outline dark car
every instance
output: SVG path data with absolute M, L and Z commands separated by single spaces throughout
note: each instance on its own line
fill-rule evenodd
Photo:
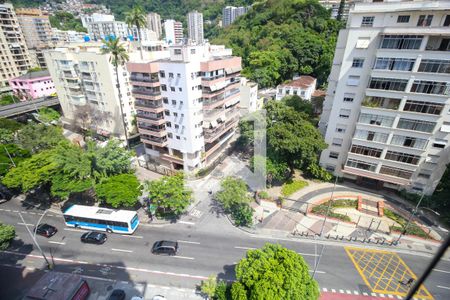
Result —
M 178 242 L 168 241 L 158 241 L 153 244 L 152 251 L 153 254 L 159 254 L 172 255 L 176 255 L 178 250 Z
M 34 229 L 35 233 L 48 238 L 56 234 L 58 230 L 57 229 L 57 228 L 51 225 L 47 224 L 44 223 L 37 226 L 38 227 Z
M 6 187 L 4 185 L 0 184 L 0 203 L 2 203 L 8 201 L 13 197 L 13 193 Z
M 124 300 L 126 296 L 125 292 L 123 290 L 119 289 L 115 289 L 110 295 L 108 298 L 108 300 Z
M 107 235 L 104 233 L 102 233 L 94 231 L 90 231 L 85 233 L 81 236 L 81 241 L 85 243 L 99 244 L 103 244 L 107 239 Z

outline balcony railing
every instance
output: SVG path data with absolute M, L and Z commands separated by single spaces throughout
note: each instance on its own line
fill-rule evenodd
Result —
M 143 114 L 138 112 L 136 115 L 138 118 L 142 118 L 154 121 L 157 121 L 164 120 L 164 116 L 162 114 L 160 115 L 153 115 Z
M 155 102 L 150 101 L 146 101 L 136 100 L 135 105 L 138 106 L 152 108 L 159 108 L 163 107 L 162 101 L 153 101 Z
M 221 74 L 223 75 L 218 75 L 211 77 L 202 77 L 202 80 L 206 81 L 210 81 L 215 80 L 220 78 L 224 78 L 225 76 L 225 74 Z
M 141 135 L 141 139 L 145 141 L 149 141 L 155 143 L 163 145 L 167 143 L 167 137 L 155 137 L 143 134 Z
M 159 82 L 159 78 L 144 77 L 140 76 L 130 76 L 130 80 L 133 81 L 141 82 L 154 83 Z
M 152 96 L 160 96 L 161 94 L 161 92 L 160 91 L 156 91 L 143 89 L 132 89 L 132 91 L 134 94 L 138 94 Z
M 214 104 L 218 102 L 229 98 L 238 93 L 239 93 L 239 89 L 234 89 L 236 90 L 231 90 L 231 92 L 225 96 L 225 93 L 220 94 L 220 95 L 210 98 L 205 98 L 203 102 L 204 105 L 209 105 Z
M 222 134 L 227 130 L 228 130 L 230 126 L 237 122 L 240 119 L 237 117 L 235 117 L 222 124 L 216 128 L 212 129 L 208 129 L 204 130 L 204 136 L 205 140 L 208 140 L 213 141 L 215 137 L 216 138 Z

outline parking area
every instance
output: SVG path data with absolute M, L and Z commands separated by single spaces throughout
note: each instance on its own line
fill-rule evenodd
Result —
M 387 251 L 357 248 L 353 247 L 346 247 L 345 249 L 352 262 L 366 284 L 374 293 L 381 293 L 402 296 L 406 296 L 409 289 L 409 286 L 405 284 L 411 278 L 416 281 L 417 277 L 401 258 L 395 253 Z M 418 292 L 415 296 L 416 299 L 434 299 L 428 291 L 425 286 L 421 286 Z

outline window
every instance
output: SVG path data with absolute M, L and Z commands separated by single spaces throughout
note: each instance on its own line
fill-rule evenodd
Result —
M 346 166 L 354 168 L 356 168 L 368 171 L 375 172 L 377 165 L 378 164 L 372 163 L 371 163 L 354 159 L 348 159 L 346 163 Z
M 181 93 L 182 89 L 182 88 L 180 87 L 178 88 Z
M 382 151 L 382 149 L 380 149 L 369 147 L 358 145 L 352 145 L 350 152 L 353 153 L 368 156 L 377 157 L 377 158 L 381 157 Z
M 179 127 L 179 125 L 177 124 L 175 124 L 175 129 L 178 129 Z
M 332 145 L 337 146 L 341 146 L 343 141 L 343 139 L 338 138 L 334 138 L 332 142 Z
M 336 127 L 335 131 L 339 133 L 345 133 L 346 129 L 347 126 L 342 124 L 338 124 Z
M 373 25 L 374 20 L 374 16 L 363 16 L 361 24 L 361 27 L 372 27 Z
M 351 93 L 345 93 L 344 96 L 343 101 L 346 102 L 353 102 L 354 100 L 355 94 Z
M 171 101 L 172 105 L 176 105 L 176 100 L 173 100 Z
M 173 134 L 171 133 L 169 133 L 167 134 L 168 138 L 173 138 Z
M 193 54 L 195 54 L 196 53 L 195 48 L 191 48 L 193 49 L 190 49 L 190 53 Z
M 178 115 L 178 113 L 177 112 L 173 112 L 173 114 L 176 118 Z
M 411 171 L 393 167 L 382 165 L 381 169 L 380 170 L 380 174 L 390 175 L 391 176 L 398 177 L 408 179 L 412 178 L 411 177 L 413 172 Z
M 386 127 L 390 127 L 392 126 L 394 121 L 394 117 L 378 115 L 373 114 L 361 113 L 359 120 L 360 123 L 374 125 Z
M 407 100 L 403 110 L 405 111 L 409 111 L 423 113 L 427 114 L 440 115 L 444 107 L 444 104 L 435 103 L 431 102 L 419 101 Z
M 172 127 L 171 122 L 166 122 L 166 127 L 171 128 Z
M 170 87 L 170 89 L 173 93 L 175 91 L 175 87 Z
M 360 76 L 350 75 L 347 80 L 347 85 L 350 86 L 358 86 L 360 81 Z
M 426 59 L 422 59 L 418 69 L 418 72 L 439 73 L 441 73 L 450 74 L 450 60 L 442 60 Z
M 433 172 L 429 171 L 430 173 L 427 172 L 423 173 L 419 173 L 418 176 L 418 177 L 428 179 L 432 176 L 431 175 L 430 172 L 431 173 Z
M 355 68 L 361 68 L 363 67 L 364 59 L 362 58 L 354 58 L 352 63 L 352 67 Z
M 169 78 L 174 78 L 174 74 L 173 73 L 169 73 Z
M 443 26 L 448 27 L 450 26 L 450 15 L 446 15 Z
M 331 165 L 327 165 L 325 169 L 330 172 L 334 172 L 335 170 L 335 166 Z
M 174 49 L 174 54 L 177 55 L 181 55 L 182 52 L 181 49 Z
M 165 113 L 166 116 L 170 116 L 170 111 L 166 110 Z
M 364 140 L 382 143 L 386 143 L 388 138 L 388 134 L 372 131 L 357 129 L 355 132 L 354 137 L 355 139 Z
M 177 73 L 177 78 L 181 78 L 181 74 L 179 73 Z
M 167 87 L 164 83 L 162 86 L 161 84 L 161 90 L 163 91 L 167 91 Z
M 356 48 L 359 49 L 367 49 L 369 46 L 370 42 L 370 38 L 368 37 L 361 37 L 363 38 L 358 38 L 356 45 Z
M 397 23 L 409 23 L 410 17 L 409 15 L 399 15 L 397 19 Z
M 392 58 L 378 57 L 375 62 L 374 69 L 390 70 L 405 71 L 411 71 L 414 65 L 415 61 L 415 59 L 396 58 Z
M 370 79 L 370 80 L 368 88 L 375 89 L 387 90 L 400 91 L 405 91 L 408 80 L 404 79 L 386 78 L 378 78 L 374 77 Z
M 422 42 L 423 36 L 421 35 L 383 35 L 381 43 L 380 48 L 385 49 L 419 49 Z
M 177 135 L 176 138 L 178 140 L 180 140 L 180 136 Z
M 330 152 L 329 154 L 329 158 L 336 159 L 338 158 L 339 154 L 338 152 Z
M 436 140 L 432 145 L 432 147 L 437 148 L 445 149 L 444 148 L 446 147 L 447 141 L 443 140 Z
M 423 26 L 421 27 L 430 26 L 433 18 L 433 15 L 420 15 L 418 21 L 417 26 Z
M 399 107 L 401 100 L 402 99 L 393 98 L 381 97 L 369 96 L 365 96 L 363 103 L 362 101 L 362 106 L 376 108 L 388 109 L 397 110 Z
M 428 141 L 425 139 L 418 138 L 405 136 L 399 135 L 393 135 L 391 142 L 391 145 L 401 146 L 406 147 L 424 150 L 426 148 Z
M 163 99 L 163 103 L 168 104 L 168 98 L 164 97 Z
M 341 109 L 339 115 L 340 118 L 348 119 L 351 113 L 351 110 L 349 109 Z
M 398 123 L 397 128 L 411 130 L 432 133 L 436 124 L 435 122 L 431 122 L 418 120 L 411 119 L 401 118 Z
M 416 165 L 419 163 L 420 157 L 420 156 L 410 154 L 399 152 L 391 151 L 387 151 L 385 158 L 387 160 L 391 160 L 400 162 L 405 163 Z
M 446 82 L 425 81 L 421 80 L 415 80 L 412 86 L 411 91 L 411 92 L 416 93 L 434 94 L 437 95 L 450 95 L 450 85 Z

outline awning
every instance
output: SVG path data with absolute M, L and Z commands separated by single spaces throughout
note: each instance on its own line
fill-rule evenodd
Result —
M 232 106 L 240 102 L 240 98 L 239 97 L 235 97 L 235 98 L 225 103 L 225 107 L 227 108 Z
M 242 68 L 239 66 L 235 67 L 225 69 L 225 73 L 228 74 L 237 73 L 235 72 L 241 71 Z
M 450 125 L 442 125 L 440 131 L 448 133 L 450 133 Z

